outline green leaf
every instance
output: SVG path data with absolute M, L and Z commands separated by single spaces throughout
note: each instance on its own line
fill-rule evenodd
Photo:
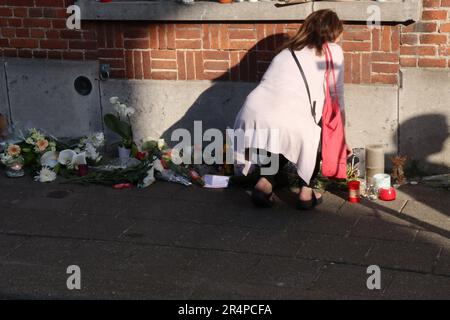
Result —
M 112 114 L 106 114 L 104 117 L 104 121 L 106 126 L 112 131 L 116 133 L 124 139 L 127 140 L 132 140 L 132 130 L 131 125 L 126 122 L 121 120 L 116 116 Z

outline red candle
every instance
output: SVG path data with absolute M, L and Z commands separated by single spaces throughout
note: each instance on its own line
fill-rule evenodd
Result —
M 352 203 L 359 203 L 360 201 L 360 181 L 356 180 L 352 181 L 349 181 L 348 183 L 349 195 L 348 201 Z
M 379 194 L 379 199 L 385 201 L 392 201 L 396 199 L 396 192 L 394 188 L 392 187 L 388 188 L 381 188 L 378 190 Z
M 88 166 L 85 164 L 82 164 L 78 165 L 78 173 L 80 177 L 86 176 L 88 173 Z

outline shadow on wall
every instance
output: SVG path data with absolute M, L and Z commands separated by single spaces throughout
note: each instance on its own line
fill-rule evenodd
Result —
M 446 115 L 440 114 L 426 114 L 411 118 L 401 123 L 399 127 L 399 154 L 408 156 L 408 162 L 410 166 L 409 170 L 412 170 L 411 174 L 422 174 L 426 172 L 428 174 L 438 174 L 449 173 L 449 167 L 444 163 L 440 163 L 434 162 L 430 159 L 433 155 L 444 151 L 445 144 L 449 136 L 449 126 Z
M 245 101 L 248 94 L 256 87 L 271 61 L 275 55 L 275 50 L 286 38 L 286 34 L 274 34 L 260 41 L 250 49 L 237 65 L 231 68 L 219 78 L 214 79 L 211 87 L 204 91 L 188 109 L 184 116 L 165 131 L 162 136 L 167 142 L 171 141 L 171 135 L 174 130 L 180 128 L 184 128 L 193 133 L 194 121 L 202 121 L 203 125 L 203 132 L 209 128 L 216 128 L 224 131 L 228 127 L 233 127 L 235 117 Z M 228 80 L 235 81 L 239 81 L 243 85 L 239 87 Z M 264 56 L 264 62 L 258 59 L 259 55 Z M 268 47 L 263 51 L 260 49 Z

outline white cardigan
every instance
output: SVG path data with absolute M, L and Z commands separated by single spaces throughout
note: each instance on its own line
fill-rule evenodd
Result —
M 235 122 L 234 129 L 243 129 L 246 134 L 245 148 L 255 148 L 267 150 L 272 153 L 281 154 L 296 165 L 298 174 L 305 182 L 309 184 L 316 162 L 317 152 L 320 140 L 321 130 L 314 122 L 304 82 L 289 49 L 285 49 L 275 56 L 260 83 L 247 97 L 245 102 L 237 116 Z M 318 123 L 321 117 L 325 98 L 325 74 L 326 66 L 325 55 L 317 56 L 314 49 L 306 48 L 295 52 L 304 71 L 309 85 L 312 101 L 316 101 L 316 119 Z M 329 43 L 334 63 L 337 83 L 337 93 L 331 86 L 331 94 L 338 96 L 342 111 L 344 111 L 344 58 L 342 49 L 338 44 Z M 269 129 L 276 129 L 278 137 L 274 140 L 274 134 L 270 137 L 266 135 Z M 238 157 L 240 150 L 236 150 Z

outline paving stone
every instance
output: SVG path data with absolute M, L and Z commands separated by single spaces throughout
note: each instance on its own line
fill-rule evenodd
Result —
M 135 224 L 135 220 L 103 216 L 93 216 L 87 215 L 66 229 L 64 235 L 67 237 L 100 240 L 112 240 L 116 239 Z
M 301 219 L 301 217 L 298 211 L 288 209 L 288 210 L 279 207 L 273 208 L 258 208 L 251 204 L 249 206 L 233 209 L 230 213 L 231 223 L 238 226 L 251 228 L 252 229 L 257 229 L 279 231 L 283 231 L 287 230 L 289 226 L 295 223 Z
M 131 277 L 129 272 L 108 271 L 100 277 L 96 274 L 86 274 L 83 281 L 84 285 L 81 291 L 84 297 L 97 297 L 101 299 L 156 299 L 165 300 L 170 299 L 181 300 L 185 300 L 190 297 L 199 281 L 194 278 L 190 278 L 178 274 L 173 277 L 160 276 L 155 274 L 149 275 L 139 275 L 139 279 Z
M 368 238 L 389 240 L 411 242 L 415 237 L 418 231 L 419 230 L 407 227 L 402 224 L 398 224 L 390 222 L 386 222 L 383 218 L 373 217 L 361 217 L 353 228 L 350 234 L 353 237 L 359 237 Z
M 140 248 L 140 246 L 128 243 L 108 241 L 77 240 L 76 245 L 70 249 L 70 254 L 66 257 L 64 257 L 63 263 L 67 265 L 78 265 L 84 271 L 89 270 L 94 273 L 101 273 L 107 270 L 125 270 L 130 268 L 129 260 Z
M 297 257 L 323 261 L 340 262 L 361 264 L 360 263 L 365 263 L 366 255 L 374 244 L 374 241 L 370 239 L 350 238 L 328 235 L 323 235 L 311 234 L 305 241 L 297 253 Z
M 21 190 L 19 194 L 11 196 L 5 204 L 6 207 L 15 211 L 20 210 L 26 211 L 27 210 L 38 210 L 48 212 L 50 211 L 63 213 L 63 212 L 72 213 L 74 212 L 74 205 L 76 201 L 73 197 L 74 193 L 70 189 L 62 188 L 48 188 L 38 189 L 38 191 L 32 190 Z M 51 196 L 58 192 L 64 194 L 64 198 L 58 198 Z
M 272 257 L 263 257 L 259 263 L 254 268 L 244 282 L 257 285 L 266 285 L 280 287 L 308 288 L 313 282 L 323 264 L 319 262 L 301 259 Z
M 240 206 L 245 203 L 251 203 L 247 193 L 243 189 L 239 188 L 219 189 L 215 189 L 201 188 L 194 186 L 182 189 L 177 192 L 172 193 L 173 199 L 186 200 L 193 202 L 200 202 L 211 203 L 215 207 L 233 207 Z
M 442 204 L 443 200 L 437 200 L 436 204 L 424 203 L 414 200 L 409 201 L 401 212 L 411 220 L 415 222 L 415 224 L 428 231 L 443 234 L 450 239 L 450 215 L 449 210 L 450 204 L 448 195 L 447 194 L 446 199 L 447 206 L 445 208 Z
M 236 283 L 246 281 L 250 273 L 253 273 L 261 259 L 262 259 L 260 255 L 241 253 L 216 251 L 210 250 L 198 250 L 195 254 L 191 256 L 191 259 L 185 267 L 185 271 L 199 278 L 210 281 L 211 279 L 222 282 L 231 282 Z
M 239 243 L 238 248 L 239 251 L 267 255 L 294 257 L 300 247 L 308 236 L 306 233 L 296 232 L 297 233 L 280 230 L 265 230 L 252 229 L 248 233 L 243 241 Z
M 258 285 L 243 283 L 209 281 L 205 281 L 198 285 L 188 299 L 200 300 L 204 299 L 223 300 L 241 300 L 245 299 L 254 300 L 276 300 L 289 299 L 294 288 Z
M 0 234 L 0 259 L 1 259 L 10 254 L 19 247 L 25 242 L 27 241 L 27 237 L 26 237 L 7 235 Z
M 283 195 L 283 190 L 277 190 L 278 201 L 273 209 L 261 210 L 253 206 L 245 189 L 212 190 L 159 182 L 143 190 L 136 189 L 116 190 L 108 187 L 34 183 L 31 178 L 6 179 L 0 169 L 0 298 L 108 299 L 324 299 L 441 298 L 449 298 L 450 259 L 448 194 L 429 188 L 400 188 L 398 202 L 363 201 L 359 204 L 348 204 L 345 193 L 324 193 L 325 203 L 310 213 L 294 210 L 296 194 Z M 375 264 L 381 266 L 383 291 L 369 291 L 366 287 L 366 265 Z M 66 269 L 69 264 L 78 264 L 82 271 L 82 290 L 68 291 Z
M 72 261 L 67 260 L 71 260 L 75 249 L 80 244 L 79 241 L 60 239 L 35 237 L 31 237 L 4 259 L 7 261 L 21 263 L 27 263 L 36 265 L 53 266 L 68 266 L 72 264 L 77 264 Z
M 126 241 L 131 241 L 151 244 L 168 245 L 174 245 L 188 247 L 230 250 L 234 250 L 239 242 L 245 237 L 248 232 L 247 230 L 233 226 L 200 224 L 188 222 L 175 222 L 169 223 L 162 221 L 151 221 L 143 220 L 138 223 L 127 230 L 120 238 Z
M 147 188 L 143 189 L 134 188 L 124 189 L 118 190 L 111 187 L 107 187 L 100 185 L 77 185 L 71 184 L 67 185 L 72 188 L 78 193 L 87 196 L 102 194 L 107 198 L 122 197 L 134 199 L 171 199 L 174 193 L 176 193 L 186 188 L 186 187 L 178 184 L 170 183 L 162 181 L 158 181 L 158 183 L 153 184 Z
M 181 231 L 189 227 L 191 223 L 187 222 L 176 222 L 168 223 L 164 221 L 148 220 L 141 220 L 127 230 L 120 236 L 120 240 L 123 241 L 160 245 L 174 245 L 179 237 Z
M 65 231 L 84 217 L 78 214 L 66 214 L 57 212 L 27 209 L 28 210 L 14 210 L 14 212 L 8 211 L 4 214 L 0 215 L 0 232 L 5 233 L 15 233 L 25 235 L 59 236 L 65 236 Z
M 435 274 L 442 275 L 450 276 L 450 247 L 446 247 L 441 250 L 439 258 L 434 271 Z
M 450 250 L 450 238 L 446 237 L 444 234 L 440 234 L 423 230 L 419 230 L 419 231 L 414 240 L 415 242 L 422 243 L 427 243 L 446 248 Z
M 393 299 L 406 299 L 410 300 L 425 299 L 443 299 L 447 300 L 450 299 L 450 277 L 437 276 L 429 274 L 405 273 L 396 273 L 394 278 L 386 293 L 386 298 Z
M 190 247 L 229 250 L 236 250 L 241 242 L 246 236 L 248 232 L 246 229 L 234 226 L 212 225 L 196 224 L 193 223 L 189 224 L 183 229 L 178 229 L 178 236 L 176 240 L 177 245 Z
M 362 199 L 360 203 L 353 203 L 347 202 L 343 205 L 339 211 L 339 215 L 346 217 L 362 217 L 360 218 L 370 217 L 377 218 L 383 221 L 407 227 L 413 227 L 420 228 L 406 218 L 409 218 L 400 212 L 400 211 L 404 204 L 404 202 L 384 202 L 379 200 L 373 201 Z
M 150 199 L 141 200 L 139 199 L 132 203 L 131 202 L 128 209 L 121 212 L 119 217 L 143 220 L 151 220 L 188 222 L 212 224 L 228 224 L 232 223 L 235 214 L 233 210 L 229 208 L 212 208 L 209 203 L 200 202 L 192 202 L 184 200 L 174 200 L 160 201 L 156 210 L 154 207 L 154 200 Z
M 320 276 L 309 292 L 311 297 L 326 299 L 382 299 L 385 291 L 389 286 L 393 278 L 393 272 L 381 269 L 381 289 L 368 290 L 367 285 L 367 279 L 371 276 L 367 272 L 367 267 L 354 266 L 342 264 L 330 264 L 323 268 Z
M 435 209 L 435 210 L 440 211 L 449 215 L 450 200 L 448 196 L 448 191 L 442 189 L 429 187 L 421 183 L 417 185 L 404 185 L 400 187 L 398 194 L 403 195 L 407 199 L 416 201 Z
M 294 224 L 288 227 L 289 232 L 297 233 L 302 232 L 306 232 L 322 234 L 339 235 L 344 236 L 348 234 L 359 217 L 342 217 L 341 215 L 334 213 L 321 213 L 311 212 L 309 213 L 305 213 L 300 215 L 298 219 Z
M 411 243 L 397 242 L 377 240 L 374 246 L 367 257 L 367 263 L 377 265 L 381 267 L 400 269 L 398 270 L 425 272 L 430 273 L 437 258 L 440 248 L 433 245 L 420 243 Z
M 130 272 L 136 275 L 142 274 L 146 275 L 147 274 L 164 275 L 177 274 L 183 271 L 187 271 L 192 264 L 198 264 L 196 262 L 199 258 L 199 249 L 192 249 L 166 246 L 144 245 L 138 245 L 132 255 L 127 258 L 122 264 L 123 266 L 128 268 Z M 214 252 L 210 255 L 213 256 Z
M 67 289 L 66 283 L 67 279 L 66 268 L 61 268 L 47 265 L 26 263 L 8 262 L 2 262 L 0 265 L 0 297 L 6 299 L 67 299 L 73 292 Z

